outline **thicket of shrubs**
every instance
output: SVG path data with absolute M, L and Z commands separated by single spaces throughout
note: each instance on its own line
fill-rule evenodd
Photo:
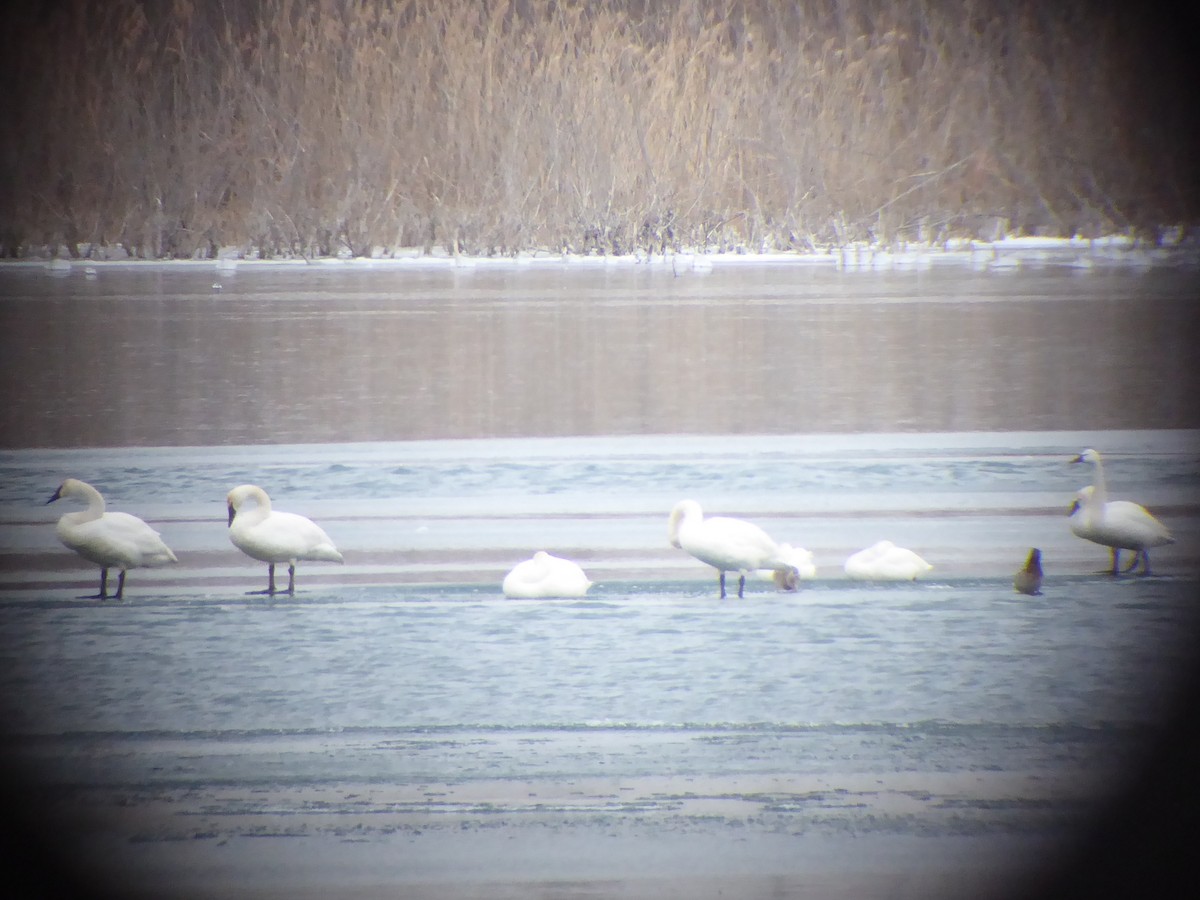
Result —
M 417 245 L 491 255 L 535 248 L 611 253 L 679 245 L 710 249 L 802 248 L 858 241 L 937 240 L 948 235 L 988 235 L 996 229 L 1068 235 L 1191 223 L 1200 209 L 1194 67 L 1172 36 L 1190 23 L 1163 22 L 1136 4 L 858 0 L 684 0 L 660 3 L 649 0 L 248 0 L 58 0 L 9 9 L 2 41 L 0 252 L 14 256 L 41 247 L 121 244 L 143 257 L 190 257 L 235 244 L 267 255 L 361 253 Z

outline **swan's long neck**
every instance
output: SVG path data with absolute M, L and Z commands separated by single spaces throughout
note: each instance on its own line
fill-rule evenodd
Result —
M 1104 473 L 1102 461 L 1098 453 L 1093 460 L 1094 468 L 1094 489 L 1091 499 L 1092 506 L 1103 506 L 1107 501 L 1107 494 L 1106 481 Z
M 242 491 L 235 518 L 245 525 L 255 525 L 266 519 L 271 514 L 271 501 L 265 491 L 256 486 L 251 486 Z M 253 509 L 245 509 L 245 502 L 253 497 L 256 505 Z
M 87 483 L 77 481 L 71 486 L 70 495 L 85 500 L 87 504 L 86 509 L 65 514 L 62 518 L 76 525 L 100 519 L 104 515 L 106 507 L 104 499 L 100 492 Z
M 680 537 L 681 530 L 695 521 L 700 521 L 703 515 L 696 506 L 685 502 L 676 505 L 672 512 L 669 520 L 668 535 L 670 544 L 677 548 L 681 548 Z

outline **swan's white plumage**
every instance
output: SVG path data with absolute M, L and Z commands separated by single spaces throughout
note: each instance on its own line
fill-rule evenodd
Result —
M 1167 528 L 1144 507 L 1131 501 L 1109 500 L 1101 455 L 1090 447 L 1074 459 L 1074 463 L 1087 462 L 1094 465 L 1094 483 L 1079 490 L 1068 514 L 1071 531 L 1079 537 L 1110 548 L 1112 559 L 1111 574 L 1119 573 L 1119 550 L 1124 549 L 1136 551 L 1131 570 L 1141 561 L 1143 574 L 1150 574 L 1148 549 L 1173 543 L 1174 539 Z
M 670 515 L 668 530 L 669 543 L 718 570 L 722 598 L 725 597 L 724 578 L 727 571 L 739 573 L 739 597 L 743 596 L 745 576 L 759 570 L 794 572 L 794 567 L 782 554 L 781 547 L 758 526 L 740 519 L 725 517 L 705 517 L 699 504 L 691 499 L 677 502 Z
M 844 570 L 850 578 L 861 580 L 902 581 L 913 580 L 934 567 L 913 551 L 896 546 L 890 541 L 884 540 L 850 556 L 844 564 Z
M 84 558 L 101 567 L 101 583 L 98 597 L 103 600 L 107 595 L 107 573 L 109 568 L 120 568 L 120 573 L 116 598 L 122 598 L 126 570 L 134 568 L 161 566 L 177 562 L 177 558 L 156 531 L 139 518 L 123 512 L 106 512 L 103 496 L 91 484 L 72 478 L 65 480 L 48 502 L 66 498 L 82 500 L 88 504 L 86 509 L 65 514 L 57 521 L 56 532 L 61 542 Z
M 574 598 L 584 597 L 592 584 L 580 566 L 573 561 L 554 556 L 544 551 L 537 551 L 532 558 L 516 565 L 505 577 L 501 588 L 506 597 L 516 599 Z
M 240 550 L 252 558 L 269 564 L 269 586 L 266 593 L 275 593 L 274 580 L 274 566 L 278 563 L 287 563 L 289 567 L 289 580 L 288 593 L 294 593 L 294 576 L 296 563 L 301 560 L 321 560 L 341 563 L 344 559 L 327 534 L 311 520 L 301 515 L 273 510 L 269 496 L 260 486 L 248 484 L 236 487 L 227 494 L 227 502 L 230 540 Z M 244 506 L 250 500 L 256 501 L 250 506 Z

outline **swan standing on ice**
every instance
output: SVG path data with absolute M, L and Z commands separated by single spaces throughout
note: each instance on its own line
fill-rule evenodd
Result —
M 1073 463 L 1092 463 L 1094 467 L 1094 484 L 1079 490 L 1068 514 L 1071 530 L 1077 536 L 1110 548 L 1112 560 L 1111 575 L 1119 575 L 1119 554 L 1121 549 L 1135 550 L 1134 561 L 1125 571 L 1130 572 L 1135 570 L 1140 559 L 1143 565 L 1141 575 L 1151 575 L 1148 548 L 1174 543 L 1174 539 L 1166 527 L 1144 507 L 1131 501 L 1109 501 L 1101 456 L 1097 451 L 1089 448 L 1073 459 Z
M 1014 587 L 1017 592 L 1030 595 L 1040 595 L 1043 578 L 1043 571 L 1041 565 L 1041 549 L 1033 548 L 1030 552 L 1024 567 L 1015 574 L 1014 581 Z
M 505 597 L 515 599 L 577 598 L 585 596 L 592 584 L 580 566 L 573 561 L 554 556 L 544 551 L 537 551 L 532 558 L 516 565 L 503 580 L 502 589 Z
M 858 580 L 905 581 L 913 580 L 934 567 L 913 551 L 898 547 L 887 539 L 849 556 L 844 565 L 844 570 L 850 578 Z
M 725 517 L 705 518 L 699 504 L 692 500 L 682 500 L 675 505 L 669 517 L 668 535 L 670 543 L 701 561 L 718 569 L 721 599 L 726 597 L 725 574 L 728 570 L 739 573 L 738 598 L 744 598 L 745 575 L 763 568 L 799 576 L 795 566 L 784 557 L 782 549 L 759 527 L 743 520 Z
M 73 478 L 64 481 L 47 503 L 51 503 L 63 498 L 73 498 L 88 502 L 85 510 L 65 514 L 57 521 L 56 534 L 63 544 L 83 557 L 101 567 L 99 592 L 94 599 L 107 600 L 107 580 L 109 568 L 118 567 L 120 571 L 115 599 L 122 599 L 127 569 L 143 567 L 157 567 L 177 562 L 177 558 L 157 533 L 141 519 L 123 512 L 106 512 L 104 499 L 98 490 L 89 484 Z
M 308 518 L 292 513 L 273 511 L 267 493 L 259 486 L 247 484 L 233 488 L 227 496 L 229 536 L 232 543 L 250 557 L 269 564 L 269 584 L 266 590 L 253 592 L 275 595 L 275 564 L 288 563 L 289 581 L 286 593 L 294 596 L 296 563 L 300 560 L 323 560 L 341 563 L 344 559 L 326 533 Z M 242 508 L 247 499 L 257 501 L 255 506 Z

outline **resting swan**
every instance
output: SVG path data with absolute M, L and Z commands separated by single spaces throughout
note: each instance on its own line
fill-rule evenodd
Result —
M 1166 527 L 1144 507 L 1131 501 L 1109 501 L 1101 457 L 1097 451 L 1089 448 L 1073 459 L 1073 463 L 1091 462 L 1094 466 L 1094 484 L 1079 490 L 1068 514 L 1071 530 L 1077 536 L 1110 548 L 1112 560 L 1110 575 L 1119 575 L 1119 555 L 1121 548 L 1135 551 L 1134 559 L 1127 572 L 1135 571 L 1140 560 L 1142 564 L 1142 575 L 1151 575 L 1148 548 L 1174 543 L 1174 539 Z
M 883 540 L 850 556 L 844 564 L 844 570 L 850 578 L 860 580 L 904 581 L 913 580 L 934 567 L 912 551 L 898 546 L 887 540 Z
M 719 575 L 720 597 L 726 598 L 725 574 L 728 570 L 739 573 L 738 597 L 743 599 L 746 574 L 766 568 L 800 577 L 794 565 L 785 557 L 781 546 L 776 544 L 759 526 L 739 519 L 724 517 L 705 518 L 699 504 L 693 500 L 682 500 L 675 505 L 669 517 L 668 534 L 670 543 L 701 561 L 718 569 Z
M 300 560 L 323 560 L 341 563 L 344 559 L 326 533 L 308 518 L 292 513 L 273 511 L 267 493 L 259 486 L 247 484 L 235 488 L 227 494 L 229 536 L 232 543 L 250 557 L 269 564 L 269 584 L 266 590 L 253 592 L 275 595 L 275 564 L 288 562 L 289 581 L 286 593 L 294 596 L 296 563 Z M 255 506 L 242 508 L 247 499 L 257 501 Z
M 157 567 L 177 562 L 177 558 L 157 533 L 141 519 L 123 512 L 106 512 L 104 499 L 98 490 L 88 483 L 70 477 L 61 484 L 47 504 L 63 498 L 73 498 L 88 502 L 85 510 L 65 514 L 57 521 L 56 532 L 61 542 L 84 558 L 101 567 L 99 593 L 91 598 L 107 600 L 107 580 L 109 567 L 118 567 L 120 571 L 115 599 L 122 599 L 127 569 L 142 567 Z
M 585 596 L 592 584 L 580 566 L 572 561 L 554 556 L 544 551 L 537 551 L 532 558 L 516 565 L 503 580 L 502 589 L 505 596 L 514 599 L 576 598 Z

